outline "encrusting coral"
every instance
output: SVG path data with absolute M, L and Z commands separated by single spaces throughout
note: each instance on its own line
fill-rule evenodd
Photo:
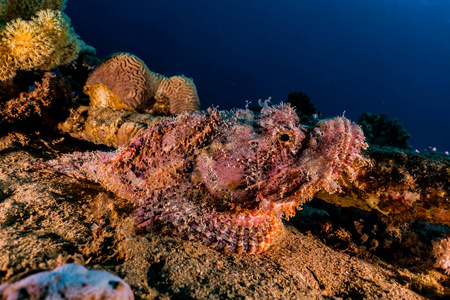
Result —
M 18 70 L 30 70 L 34 69 L 45 70 L 49 70 L 58 66 L 66 64 L 77 58 L 80 50 L 85 46 L 83 42 L 79 40 L 73 29 L 70 25 L 70 19 L 61 11 L 48 9 L 39 11 L 29 20 L 25 20 L 21 18 L 17 18 L 7 22 L 5 26 L 0 32 L 0 81 L 5 81 L 15 76 Z
M 240 253 L 258 253 L 267 249 L 282 226 L 281 218 L 294 215 L 296 207 L 302 204 L 322 188 L 333 193 L 339 188 L 335 182 L 343 171 L 354 172 L 352 164 L 360 159 L 360 149 L 364 142 L 363 133 L 357 125 L 344 118 L 336 118 L 319 122 L 315 128 L 307 128 L 301 125 L 295 111 L 288 105 L 269 107 L 266 103 L 260 113 L 243 110 L 224 112 L 213 110 L 203 113 L 182 114 L 176 117 L 166 119 L 148 128 L 129 146 L 116 152 L 96 152 L 76 153 L 36 165 L 35 168 L 50 169 L 80 179 L 86 178 L 99 183 L 111 191 L 134 203 L 137 228 L 143 230 L 169 230 L 182 237 L 192 240 L 199 240 L 217 250 Z
M 89 106 L 81 106 L 71 112 L 71 116 L 64 122 L 59 125 L 60 130 L 69 134 L 73 137 L 108 146 L 119 147 L 127 146 L 143 129 L 161 120 L 164 116 L 186 112 L 199 111 L 200 104 L 193 80 L 182 75 L 168 78 L 160 74 L 150 71 L 144 62 L 136 56 L 129 53 L 115 53 L 104 59 L 89 76 L 83 90 L 89 97 L 90 101 Z M 126 126 L 122 127 L 126 122 Z
M 98 270 L 88 270 L 84 267 L 78 264 L 67 264 L 50 271 L 42 272 L 29 276 L 14 283 L 0 285 L 0 298 L 9 300 L 32 299 L 66 299 L 70 300 L 85 299 L 106 299 L 129 300 L 134 299 L 133 293 L 129 285 L 122 279 L 107 272 Z
M 13 97 L 4 102 L 0 102 L 0 125 L 29 119 L 34 116 L 40 115 L 42 118 L 40 122 L 46 121 L 44 116 L 50 115 L 54 116 L 58 114 L 60 118 L 66 114 L 64 111 L 69 106 L 73 99 L 70 82 L 67 78 L 55 74 L 51 72 L 45 72 L 40 80 L 35 82 L 35 84 L 31 90 L 27 92 L 21 92 L 17 97 Z M 51 111 L 56 109 L 58 113 Z
M 340 189 L 337 193 L 331 194 L 324 192 L 319 193 L 315 196 L 335 205 L 347 207 L 356 207 L 367 211 L 374 210 L 378 211 L 394 224 L 400 224 L 418 221 L 444 225 L 450 225 L 450 157 L 444 154 L 432 152 L 417 153 L 410 151 L 404 151 L 394 148 L 370 146 L 364 156 L 367 162 L 366 167 L 358 169 L 350 181 L 343 176 L 340 180 Z
M 433 254 L 436 259 L 436 267 L 444 269 L 447 275 L 450 275 L 450 237 L 448 238 L 447 238 L 436 241 L 433 242 Z
M 133 54 L 127 53 L 115 53 L 104 59 L 100 65 L 92 72 L 87 81 L 84 89 L 85 93 L 89 95 L 93 106 L 100 107 L 108 107 L 114 109 L 144 110 L 151 113 L 160 114 L 177 114 L 183 112 L 189 112 L 198 111 L 200 106 L 196 88 L 192 79 L 182 76 L 175 76 L 168 78 L 160 74 L 150 71 L 144 62 Z

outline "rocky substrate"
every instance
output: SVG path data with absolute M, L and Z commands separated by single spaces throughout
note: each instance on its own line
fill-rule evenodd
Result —
M 132 205 L 95 185 L 52 173 L 28 170 L 39 159 L 53 158 L 65 149 L 62 140 L 26 136 L 18 133 L 8 133 L 0 136 L 0 283 L 11 282 L 37 272 L 51 269 L 70 262 L 80 263 L 88 268 L 108 271 L 122 278 L 130 285 L 138 299 L 353 299 L 405 299 L 444 298 L 450 295 L 450 279 L 445 273 L 434 268 L 427 241 L 417 241 L 409 246 L 399 242 L 398 248 L 364 247 L 360 236 L 351 235 L 350 229 L 335 223 L 329 212 L 307 206 L 296 217 L 285 223 L 285 229 L 268 251 L 258 255 L 223 254 L 207 247 L 198 242 L 189 242 L 176 237 L 153 233 L 139 234 L 135 232 L 132 212 Z M 390 253 L 399 248 L 400 254 Z M 404 238 L 403 243 L 412 239 Z

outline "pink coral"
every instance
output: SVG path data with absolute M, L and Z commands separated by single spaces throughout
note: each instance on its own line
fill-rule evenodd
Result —
M 101 184 L 109 190 L 134 202 L 137 228 L 144 230 L 168 230 L 191 240 L 199 240 L 218 250 L 240 253 L 258 253 L 268 248 L 281 226 L 281 218 L 292 216 L 297 206 L 302 204 L 323 188 L 331 192 L 337 190 L 335 180 L 359 155 L 360 148 L 364 140 L 363 133 L 357 125 L 344 118 L 336 118 L 322 121 L 314 128 L 308 128 L 300 124 L 296 112 L 289 105 L 271 106 L 264 105 L 260 113 L 244 110 L 225 112 L 210 110 L 205 113 L 183 114 L 147 128 L 130 146 L 114 153 L 78 153 L 45 163 L 45 167 L 79 178 L 85 177 Z
M 435 267 L 440 268 L 444 269 L 447 275 L 450 275 L 450 237 L 448 238 L 447 238 L 436 241 L 433 242 L 433 254 L 436 259 Z

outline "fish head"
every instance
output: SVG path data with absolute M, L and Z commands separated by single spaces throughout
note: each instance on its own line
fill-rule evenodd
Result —
M 248 110 L 238 110 L 223 116 L 223 121 L 220 132 L 207 148 L 201 150 L 196 159 L 196 181 L 219 201 L 236 208 L 273 212 L 278 215 L 292 216 L 296 207 L 312 197 L 315 193 L 324 188 L 330 191 L 337 188 L 336 179 L 358 156 L 364 137 L 359 126 L 345 118 L 337 118 L 319 121 L 314 127 L 301 124 L 295 110 L 286 103 L 275 106 L 264 105 L 259 113 Z

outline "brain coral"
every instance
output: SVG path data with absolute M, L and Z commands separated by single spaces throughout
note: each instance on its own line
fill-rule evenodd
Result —
M 19 18 L 7 23 L 5 29 L 0 32 L 0 44 L 2 48 L 0 54 L 0 81 L 6 80 L 15 76 L 16 71 L 20 69 L 27 70 L 35 69 L 48 70 L 60 65 L 68 63 L 77 57 L 82 45 L 70 24 L 70 20 L 65 14 L 60 11 L 48 10 L 41 10 L 28 21 L 23 20 Z
M 66 4 L 66 0 L 29 0 L 25 1 L 21 0 L 0 0 L 0 21 L 10 21 L 17 18 L 28 20 L 39 11 L 48 9 L 61 11 L 65 9 Z
M 151 106 L 152 112 L 163 114 L 175 114 L 186 111 L 190 112 L 198 110 L 200 105 L 195 86 L 192 79 L 182 76 L 175 76 L 168 78 L 160 74 L 150 71 L 144 62 L 133 54 L 127 53 L 115 53 L 104 59 L 100 65 L 92 72 L 87 81 L 84 90 L 89 96 L 91 100 L 91 105 L 99 107 L 134 109 L 146 108 Z M 115 96 L 117 96 L 123 104 L 118 104 Z M 106 87 L 110 92 L 106 91 Z
M 142 60 L 134 55 L 127 53 L 115 53 L 104 59 L 102 62 L 89 77 L 86 83 L 88 88 L 92 85 L 98 84 L 102 84 L 117 95 L 125 104 L 132 108 L 135 108 L 144 102 L 156 93 L 157 87 L 162 79 L 162 75 L 150 71 Z
M 174 76 L 163 80 L 155 96 L 156 99 L 168 99 L 169 102 L 170 114 L 176 114 L 187 111 L 188 112 L 196 111 L 200 109 L 200 105 L 194 83 L 192 79 L 183 75 L 179 76 Z

